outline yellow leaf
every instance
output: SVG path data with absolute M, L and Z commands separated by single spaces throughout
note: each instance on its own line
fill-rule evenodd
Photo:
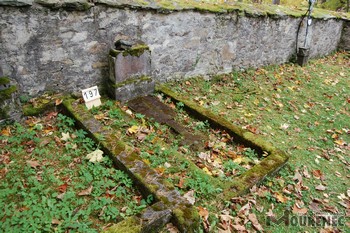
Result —
M 142 125 L 143 127 L 147 127 L 146 121 L 143 117 L 141 120 L 142 120 Z
M 254 116 L 254 114 L 250 113 L 245 113 L 244 116 L 249 118 Z
M 346 144 L 344 140 L 341 139 L 333 141 L 337 144 L 342 146 Z
M 61 104 L 63 100 L 61 99 L 56 99 L 55 102 L 56 107 L 57 106 Z
M 147 164 L 148 165 L 152 164 L 151 163 L 148 159 L 143 159 L 143 162 Z
M 101 114 L 96 115 L 93 117 L 97 120 L 102 120 L 106 117 L 105 116 L 102 112 Z
M 261 102 L 256 98 L 253 102 L 256 106 Z
M 129 132 L 127 133 L 133 134 L 138 132 L 139 128 L 139 126 L 135 125 L 131 126 L 130 129 L 129 127 L 127 131 Z
M 6 136 L 10 136 L 11 134 L 11 132 L 10 127 L 7 127 L 1 131 L 1 135 Z
M 202 169 L 206 174 L 211 175 L 212 175 L 212 174 L 207 167 L 205 167 Z
M 242 163 L 242 157 L 239 157 L 235 159 L 232 161 L 238 164 Z

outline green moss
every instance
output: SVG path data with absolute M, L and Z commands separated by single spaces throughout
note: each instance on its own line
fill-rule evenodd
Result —
M 260 136 L 254 134 L 250 132 L 244 132 L 242 136 L 247 140 L 252 142 L 252 144 L 254 144 L 260 147 L 262 151 L 267 151 L 265 152 L 271 153 L 277 149 L 270 143 L 266 141 Z
M 196 232 L 200 225 L 200 218 L 198 212 L 194 206 L 190 207 L 180 206 L 180 208 L 176 208 L 173 210 L 173 214 L 176 220 L 176 225 L 184 232 Z
M 10 79 L 7 77 L 0 77 L 0 85 L 5 85 L 10 83 Z
M 105 233 L 140 233 L 142 229 L 142 224 L 138 218 L 136 217 L 130 217 L 110 227 L 104 231 L 102 232 Z
M 168 190 L 174 190 L 175 188 L 173 184 L 169 181 L 168 180 L 164 180 L 163 183 Z
M 112 85 L 113 88 L 117 88 L 122 87 L 126 85 L 137 84 L 143 82 L 152 82 L 152 78 L 151 78 L 147 76 L 141 76 L 139 77 L 131 78 L 119 83 L 113 84 Z
M 170 13 L 174 11 L 180 11 L 191 10 L 200 12 L 223 13 L 237 12 L 238 15 L 247 15 L 253 17 L 263 17 L 268 16 L 274 18 L 278 18 L 286 16 L 286 15 L 294 17 L 300 17 L 308 10 L 304 7 L 293 7 L 280 5 L 266 4 L 253 4 L 241 2 L 218 3 L 193 0 L 159 0 L 155 1 L 153 0 L 149 1 L 143 0 L 132 0 L 128 1 L 124 0 L 97 0 L 96 4 L 103 4 L 112 7 L 124 8 L 129 7 L 140 9 L 145 9 L 156 10 L 160 13 Z M 69 10 L 87 10 L 95 5 L 85 0 L 73 0 L 63 3 L 57 0 L 35 0 L 35 2 L 52 9 L 65 8 Z M 350 19 L 350 14 L 331 11 L 326 12 L 318 8 L 314 8 L 314 18 L 334 17 L 337 18 Z M 329 4 L 334 9 L 339 7 L 330 0 Z
M 263 160 L 258 164 L 251 169 L 247 171 L 243 174 L 236 180 L 230 184 L 226 184 L 223 195 L 225 200 L 228 199 L 245 194 L 253 185 L 261 183 L 266 177 L 272 175 L 285 165 L 289 158 L 284 152 L 280 151 L 276 151 Z
M 109 53 L 109 55 L 114 56 L 112 57 L 116 57 L 120 54 L 123 54 L 123 56 L 135 56 L 139 57 L 140 56 L 147 50 L 149 50 L 149 47 L 147 45 L 143 44 L 137 44 L 126 50 L 119 50 L 111 49 Z
M 33 116 L 38 115 L 49 109 L 54 106 L 54 105 L 53 101 L 43 98 L 44 99 L 40 99 L 40 97 L 35 99 L 35 104 L 31 103 L 26 104 L 22 106 L 22 110 L 24 115 L 27 116 Z
M 5 107 L 1 107 L 0 110 L 0 119 L 5 119 L 9 117 L 8 113 L 9 109 L 9 107 L 7 106 Z
M 0 91 L 0 101 L 3 100 L 10 99 L 12 94 L 17 91 L 17 87 L 15 86 L 9 86 L 11 87 L 1 90 Z

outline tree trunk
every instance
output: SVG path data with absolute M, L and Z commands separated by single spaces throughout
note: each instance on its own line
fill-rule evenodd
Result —
M 272 3 L 276 5 L 279 5 L 280 4 L 280 0 L 273 0 Z M 350 0 L 348 0 L 348 1 L 349 1 Z

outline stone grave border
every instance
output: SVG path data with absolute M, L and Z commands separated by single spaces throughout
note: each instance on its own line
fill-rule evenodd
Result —
M 126 145 L 112 134 L 110 131 L 105 129 L 101 123 L 95 119 L 91 113 L 87 111 L 82 104 L 78 104 L 72 99 L 66 99 L 63 103 L 64 112 L 75 119 L 78 127 L 82 128 L 88 132 L 90 137 L 98 143 L 103 151 L 111 157 L 117 168 L 125 171 L 133 179 L 135 184 L 141 191 L 144 196 L 152 194 L 155 199 L 155 203 L 144 211 L 140 216 L 127 219 L 117 224 L 122 227 L 130 221 L 138 224 L 137 231 L 142 232 L 153 232 L 171 221 L 179 228 L 181 232 L 192 232 L 199 227 L 199 216 L 195 207 L 188 203 L 175 189 L 174 185 L 165 180 L 153 169 L 147 164 L 134 152 L 127 151 Z M 224 188 L 221 197 L 225 200 L 241 195 L 248 191 L 251 187 L 263 181 L 266 176 L 272 175 L 280 169 L 288 160 L 288 156 L 283 152 L 264 140 L 261 136 L 255 135 L 232 124 L 223 118 L 214 114 L 208 110 L 172 91 L 165 86 L 157 85 L 156 90 L 165 94 L 177 102 L 183 102 L 186 110 L 196 117 L 202 120 L 207 120 L 213 126 L 223 129 L 228 133 L 234 137 L 236 141 L 254 149 L 261 154 L 265 152 L 268 154 L 261 162 L 239 176 L 236 181 L 223 182 Z M 102 138 L 106 140 L 99 140 Z

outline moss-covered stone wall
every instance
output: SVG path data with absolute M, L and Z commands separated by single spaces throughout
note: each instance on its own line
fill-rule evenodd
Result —
M 145 42 L 150 47 L 152 64 L 152 79 L 162 82 L 175 78 L 229 72 L 235 69 L 287 62 L 295 53 L 296 34 L 301 18 L 306 9 L 290 9 L 279 6 L 248 5 L 239 3 L 223 5 L 208 4 L 204 1 L 164 0 L 159 1 L 143 0 L 98 0 L 94 1 L 82 0 L 5 0 L 0 2 L 0 52 L 0 65 L 4 74 L 17 82 L 20 95 L 36 95 L 47 91 L 60 92 L 70 92 L 101 84 L 104 78 L 108 76 L 108 53 L 116 37 L 123 35 Z M 342 33 L 344 22 L 348 22 L 348 15 L 315 9 L 312 36 L 311 57 L 323 56 L 337 49 Z M 305 27 L 301 26 L 299 44 L 303 42 Z

